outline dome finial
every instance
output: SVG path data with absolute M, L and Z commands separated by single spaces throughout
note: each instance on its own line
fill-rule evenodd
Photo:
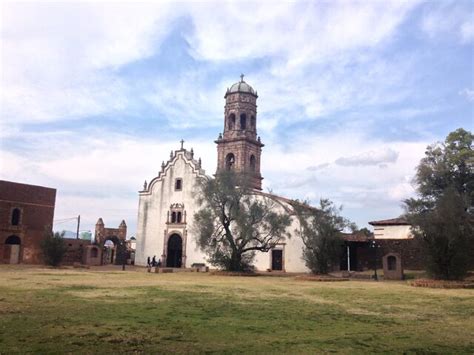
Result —
M 240 76 L 241 80 L 241 82 L 245 81 L 243 80 L 244 76 L 243 72 Z

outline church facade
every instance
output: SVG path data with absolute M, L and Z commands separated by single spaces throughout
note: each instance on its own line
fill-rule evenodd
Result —
M 207 264 L 206 255 L 197 247 L 193 231 L 193 217 L 198 207 L 196 199 L 197 185 L 200 179 L 213 179 L 203 170 L 201 159 L 196 159 L 193 150 L 185 150 L 182 140 L 180 149 L 171 151 L 169 161 L 162 163 L 160 173 L 149 182 L 145 182 L 143 188 L 139 193 L 139 201 L 135 265 L 146 265 L 148 257 L 160 259 L 163 266 L 175 268 L 187 268 L 195 264 Z M 226 170 L 233 170 L 237 173 L 246 173 L 250 178 L 250 184 L 256 197 L 264 199 L 272 199 L 276 209 L 292 214 L 292 207 L 289 200 L 278 196 L 262 192 L 262 176 L 260 170 L 261 156 L 263 145 L 257 133 L 257 92 L 242 79 L 230 87 L 225 93 L 224 130 L 215 142 L 217 146 L 217 173 Z M 293 233 L 298 227 L 297 219 L 293 218 L 292 225 L 287 229 L 293 236 L 283 241 L 267 253 L 257 252 L 254 264 L 257 270 L 262 271 L 269 270 L 273 271 L 304 272 L 308 271 L 302 259 L 303 245 L 302 240 Z

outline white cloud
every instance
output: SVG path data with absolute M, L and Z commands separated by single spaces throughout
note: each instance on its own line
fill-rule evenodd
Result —
M 208 102 L 222 96 L 224 89 L 235 79 L 230 78 L 211 90 L 203 90 L 210 73 L 199 73 L 200 69 L 185 70 L 174 82 L 157 77 L 151 93 L 148 87 L 125 82 L 116 69 L 148 57 L 160 50 L 160 44 L 180 18 L 188 19 L 194 26 L 185 32 L 190 52 L 196 58 L 215 64 L 243 59 L 258 58 L 269 62 L 265 69 L 249 74 L 249 80 L 266 94 L 267 106 L 260 112 L 267 112 L 283 107 L 290 109 L 300 106 L 307 117 L 316 118 L 351 105 L 398 99 L 393 89 L 403 83 L 404 65 L 399 58 L 392 63 L 376 60 L 369 54 L 361 55 L 361 51 L 375 48 L 390 40 L 397 28 L 417 2 L 364 2 L 350 3 L 341 1 L 328 3 L 286 2 L 250 2 L 243 6 L 239 3 L 197 3 L 179 4 L 167 2 L 136 4 L 100 3 L 9 3 L 2 6 L 2 112 L 3 119 L 12 122 L 40 122 L 81 118 L 132 110 L 137 99 L 146 98 L 171 121 L 183 125 L 187 116 L 192 115 L 189 125 L 201 125 L 218 112 Z M 398 88 L 397 93 L 404 95 L 404 89 Z M 206 97 L 199 97 L 198 92 L 204 92 Z M 371 70 L 363 69 L 368 63 Z M 317 66 L 308 71 L 307 66 Z M 370 93 L 363 88 L 371 87 Z M 275 120 L 284 119 L 274 115 Z
M 395 29 L 403 20 L 409 10 L 416 6 L 416 2 L 352 2 L 336 1 L 329 3 L 294 2 L 248 3 L 244 7 L 239 3 L 225 3 L 216 8 L 214 4 L 192 6 L 192 17 L 196 30 L 187 37 L 197 58 L 211 60 L 235 60 L 241 58 L 256 58 L 270 56 L 276 56 L 282 59 L 282 63 L 286 70 L 279 71 L 276 66 L 274 75 L 283 76 L 305 64 L 317 61 L 342 51 L 373 46 L 390 37 Z
M 416 167 L 423 156 L 426 146 L 435 139 L 429 137 L 423 142 L 406 142 L 400 141 L 386 142 L 375 137 L 367 137 L 363 130 L 350 130 L 345 126 L 329 134 L 323 135 L 309 132 L 290 148 L 281 146 L 277 141 L 267 142 L 262 155 L 262 169 L 264 188 L 271 188 L 273 192 L 290 198 L 309 199 L 316 204 L 320 198 L 328 198 L 345 207 L 343 214 L 357 222 L 361 226 L 366 224 L 368 219 L 387 218 L 399 215 L 402 211 L 401 206 L 402 200 L 413 195 L 414 191 L 411 182 Z M 344 166 L 332 163 L 342 156 L 347 156 L 360 158 L 369 165 L 356 164 Z M 382 170 L 376 162 L 383 160 L 393 161 Z M 399 159 L 394 159 L 397 154 Z
M 113 72 L 116 68 L 139 59 L 152 55 L 156 48 L 169 29 L 168 25 L 173 19 L 168 5 L 148 4 L 97 4 L 88 3 L 12 3 L 2 4 L 2 72 L 1 81 L 2 119 L 17 122 L 41 122 L 54 120 L 79 118 L 121 110 L 127 106 L 127 89 L 122 80 Z
M 470 43 L 474 38 L 474 19 L 472 15 L 474 8 L 471 1 L 460 2 L 450 1 L 444 2 L 432 2 L 426 9 L 421 22 L 421 28 L 426 34 L 432 38 L 436 38 L 440 36 L 448 36 L 456 38 L 460 43 Z
M 465 97 L 468 101 L 474 101 L 474 90 L 466 88 L 459 92 L 460 95 Z
M 384 149 L 364 152 L 359 154 L 346 157 L 341 157 L 336 160 L 335 163 L 342 166 L 364 166 L 377 165 L 385 163 L 392 163 L 396 162 L 399 154 L 395 150 L 388 148 Z

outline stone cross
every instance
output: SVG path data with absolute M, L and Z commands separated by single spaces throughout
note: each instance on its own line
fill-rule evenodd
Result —
M 240 77 L 241 78 L 241 82 L 243 82 L 244 74 L 241 74 Z
M 181 145 L 181 151 L 183 149 L 183 145 L 185 141 L 183 139 L 180 141 Z

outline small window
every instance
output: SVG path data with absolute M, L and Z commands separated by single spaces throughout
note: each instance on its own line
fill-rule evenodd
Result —
M 181 223 L 182 218 L 182 214 L 181 212 L 177 212 L 176 221 L 176 223 Z
M 16 226 L 20 224 L 20 222 L 21 212 L 19 208 L 14 208 L 12 212 L 11 223 L 11 225 Z
M 246 114 L 241 114 L 240 117 L 240 128 L 241 130 L 245 130 L 246 128 Z
M 183 179 L 179 178 L 175 180 L 175 190 L 178 191 L 182 190 L 182 180 Z
M 229 130 L 234 130 L 235 126 L 235 120 L 236 122 L 235 115 L 235 114 L 232 113 L 229 117 L 228 120 L 228 126 Z
M 171 223 L 176 223 L 177 221 L 177 213 L 173 211 L 171 215 Z
M 251 155 L 250 158 L 250 170 L 253 172 L 257 171 L 256 170 L 256 159 L 254 155 Z

